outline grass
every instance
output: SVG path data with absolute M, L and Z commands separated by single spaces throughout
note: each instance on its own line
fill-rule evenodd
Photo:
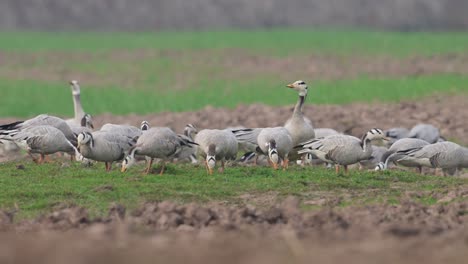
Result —
M 293 105 L 296 100 L 296 94 L 270 79 L 260 79 L 247 83 L 231 81 L 213 80 L 184 91 L 158 90 L 129 90 L 116 87 L 89 87 L 83 88 L 82 97 L 84 108 L 94 115 L 107 112 L 118 114 L 127 114 L 131 113 L 144 114 L 167 111 L 187 111 L 199 109 L 209 105 L 217 107 L 228 107 L 232 108 L 240 104 L 260 103 L 272 105 Z M 373 79 L 366 77 L 349 80 L 325 81 L 318 81 L 311 84 L 307 104 L 346 104 L 356 102 L 371 102 L 375 101 L 390 102 L 420 98 L 422 96 L 437 93 L 447 94 L 468 91 L 468 77 L 456 75 L 434 75 L 430 76 L 410 77 L 395 79 Z M 55 83 L 35 81 L 17 81 L 0 79 L 2 86 L 2 95 L 0 99 L 0 115 L 7 116 L 27 117 L 42 113 L 55 114 L 61 116 L 69 116 L 73 114 L 70 92 L 66 85 Z
M 100 51 L 112 49 L 218 49 L 235 48 L 248 49 L 253 51 L 283 56 L 293 53 L 314 52 L 338 54 L 353 54 L 357 53 L 372 54 L 388 54 L 402 56 L 413 54 L 431 55 L 445 53 L 462 53 L 468 51 L 468 34 L 464 32 L 419 32 L 415 33 L 391 32 L 381 32 L 358 30 L 349 30 L 335 29 L 331 30 L 317 29 L 275 29 L 269 30 L 237 31 L 233 30 L 196 32 L 162 32 L 152 33 L 148 32 L 134 33 L 73 33 L 16 32 L 1 32 L 0 37 L 0 49 L 7 51 L 79 50 L 84 51 Z
M 430 205 L 436 202 L 430 195 L 432 191 L 443 193 L 458 186 L 468 186 L 468 180 L 449 177 L 422 176 L 411 173 L 394 171 L 382 173 L 352 171 L 349 176 L 335 175 L 334 171 L 317 168 L 308 168 L 292 167 L 287 171 L 273 171 L 269 168 L 233 167 L 227 168 L 225 174 L 207 175 L 203 167 L 194 167 L 190 165 L 169 165 L 166 176 L 140 174 L 142 167 L 135 167 L 123 175 L 116 169 L 106 174 L 102 164 L 89 168 L 84 168 L 77 164 L 63 166 L 59 163 L 46 164 L 40 166 L 26 161 L 24 170 L 17 169 L 15 163 L 8 163 L 0 166 L 0 185 L 3 189 L 0 193 L 0 208 L 12 208 L 16 205 L 20 208 L 18 218 L 30 218 L 49 211 L 60 205 L 77 205 L 87 207 L 94 216 L 105 214 L 111 202 L 121 203 L 131 209 L 146 201 L 157 201 L 169 199 L 181 202 L 197 202 L 220 201 L 234 203 L 243 203 L 241 196 L 247 193 L 260 197 L 274 193 L 277 199 L 293 194 L 304 200 L 311 200 L 324 196 L 329 198 L 344 197 L 339 205 L 343 206 L 369 204 L 382 202 L 397 203 L 406 192 L 421 192 L 419 201 Z

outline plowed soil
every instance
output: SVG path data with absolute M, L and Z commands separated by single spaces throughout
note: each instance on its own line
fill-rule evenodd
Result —
M 400 205 L 385 205 L 349 208 L 328 208 L 313 212 L 304 212 L 298 209 L 298 200 L 290 196 L 282 204 L 266 210 L 260 210 L 252 206 L 233 208 L 218 205 L 205 207 L 194 204 L 178 205 L 170 202 L 148 203 L 131 213 L 126 213 L 125 208 L 119 205 L 112 205 L 106 218 L 91 219 L 84 208 L 64 208 L 34 220 L 13 223 L 13 213 L 0 212 L 0 226 L 3 231 L 0 241 L 0 263 L 90 263 L 126 263 L 130 262 L 151 263 L 309 263 L 313 260 L 323 263 L 424 263 L 465 263 L 467 257 L 468 233 L 467 227 L 468 203 L 454 203 L 447 205 L 424 206 L 404 200 Z

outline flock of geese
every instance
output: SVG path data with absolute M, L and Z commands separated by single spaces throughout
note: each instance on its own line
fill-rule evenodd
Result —
M 170 161 L 181 161 L 199 163 L 197 157 L 201 158 L 208 173 L 212 174 L 218 161 L 220 163 L 219 172 L 223 173 L 226 162 L 251 163 L 258 165 L 263 161 L 275 169 L 282 168 L 287 169 L 291 160 L 302 166 L 314 165 L 334 167 L 338 174 L 341 167 L 348 173 L 348 166 L 357 164 L 362 169 L 385 170 L 392 166 L 416 167 L 421 173 L 422 167 L 441 168 L 445 174 L 453 175 L 456 171 L 468 167 L 468 149 L 441 137 L 437 128 L 428 124 L 420 124 L 409 130 L 405 128 L 394 128 L 384 131 L 378 128 L 371 128 L 360 139 L 353 136 L 342 134 L 331 128 L 313 128 L 312 123 L 303 113 L 302 109 L 308 93 L 308 85 L 300 80 L 286 86 L 298 93 L 298 99 L 291 117 L 281 127 L 249 128 L 240 127 L 221 129 L 197 129 L 192 123 L 186 126 L 183 134 L 178 134 L 168 127 L 151 127 L 147 121 L 143 121 L 140 127 L 120 124 L 105 124 L 98 130 L 94 130 L 92 117 L 82 109 L 80 97 L 80 84 L 75 80 L 70 82 L 73 98 L 75 117 L 67 120 L 46 114 L 42 114 L 28 120 L 0 125 L 0 144 L 14 143 L 26 151 L 36 163 L 44 163 L 48 155 L 60 152 L 69 154 L 72 160 L 89 163 L 94 162 L 104 162 L 106 171 L 111 171 L 113 162 L 121 162 L 121 171 L 124 172 L 137 162 L 146 161 L 145 173 L 150 173 L 155 159 L 161 161 L 160 175 L 164 172 L 165 164 Z M 245 154 L 237 160 L 238 152 Z

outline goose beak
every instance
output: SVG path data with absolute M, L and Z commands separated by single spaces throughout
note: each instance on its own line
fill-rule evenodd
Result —
M 94 129 L 94 125 L 92 123 L 88 125 L 91 127 L 89 128 Z
M 392 140 L 388 137 L 384 137 L 383 140 L 386 141 L 390 141 Z
M 289 88 L 294 88 L 294 85 L 293 84 L 289 84 L 285 86 Z
M 121 172 L 124 173 L 125 172 L 127 168 L 123 166 L 122 165 Z

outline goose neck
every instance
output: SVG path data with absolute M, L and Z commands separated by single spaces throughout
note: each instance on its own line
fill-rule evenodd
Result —
M 85 114 L 81 104 L 80 94 L 79 93 L 77 94 L 73 94 L 73 98 L 74 108 L 75 119 L 80 120 L 84 115 Z
M 298 98 L 298 100 L 295 106 L 294 110 L 293 115 L 302 115 L 302 110 L 305 99 L 305 96 L 300 95 Z

